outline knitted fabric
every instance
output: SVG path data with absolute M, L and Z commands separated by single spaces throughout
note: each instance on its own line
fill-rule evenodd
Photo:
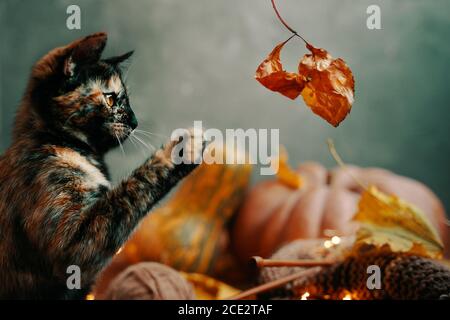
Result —
M 262 296 L 266 297 L 298 298 L 307 292 L 313 297 L 336 299 L 341 299 L 349 293 L 353 299 L 433 299 L 446 298 L 450 292 L 450 270 L 437 262 L 426 258 L 404 254 L 388 252 L 372 252 L 374 251 L 350 256 L 328 268 L 324 268 L 316 275 L 312 277 L 295 281 L 289 285 L 271 293 L 272 296 Z M 297 272 L 300 268 L 292 268 L 284 267 L 280 270 L 269 268 L 273 270 L 262 270 L 260 280 L 264 283 L 282 277 L 287 274 Z M 292 253 L 297 247 L 297 252 L 301 252 L 300 257 L 320 259 L 317 255 L 304 253 L 310 246 L 303 246 L 297 242 L 294 246 L 290 247 L 288 256 L 276 254 L 277 259 L 292 259 Z M 378 266 L 380 271 L 380 289 L 369 289 L 367 283 L 373 272 L 368 272 L 368 266 Z M 288 252 L 285 248 L 284 255 Z

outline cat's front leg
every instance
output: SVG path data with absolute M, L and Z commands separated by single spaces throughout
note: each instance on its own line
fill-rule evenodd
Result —
M 51 255 L 57 255 L 60 262 L 68 261 L 79 266 L 84 270 L 90 270 L 95 272 L 86 278 L 91 278 L 117 250 L 121 247 L 131 234 L 139 222 L 151 209 L 156 203 L 170 191 L 173 186 L 198 166 L 198 157 L 202 155 L 205 145 L 203 138 L 203 132 L 195 132 L 195 130 L 188 130 L 186 135 L 181 138 L 168 143 L 160 149 L 142 165 L 138 168 L 127 178 L 123 180 L 115 187 L 109 190 L 99 198 L 78 213 L 68 212 L 70 225 L 64 228 L 69 231 L 58 243 L 58 250 L 53 250 Z M 67 267 L 66 263 L 62 263 L 61 270 Z M 181 162 L 178 157 L 182 156 Z
M 183 178 L 198 166 L 201 160 L 205 146 L 203 131 L 197 128 L 186 130 L 183 136 L 167 143 L 127 178 L 123 180 L 114 188 L 108 191 L 104 196 L 83 212 L 83 217 L 92 217 L 92 222 L 83 225 L 89 230 L 78 230 L 82 234 L 87 235 L 100 225 L 104 224 L 106 233 L 104 239 L 108 242 L 104 244 L 109 248 L 108 252 L 115 252 L 126 240 L 139 222 L 151 209 L 163 197 Z

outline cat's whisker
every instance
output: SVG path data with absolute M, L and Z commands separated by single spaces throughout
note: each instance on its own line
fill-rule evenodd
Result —
M 145 158 L 146 156 L 145 151 L 141 148 L 140 147 L 134 139 L 136 139 L 134 135 L 133 134 L 132 132 L 129 137 L 131 142 L 132 142 L 136 149 L 140 150 L 141 154 L 142 153 Z
M 148 155 L 145 150 L 149 148 L 145 146 L 142 142 L 138 140 L 134 134 L 133 133 L 132 138 L 135 143 L 137 148 L 140 150 L 144 157 L 147 157 Z
M 137 131 L 139 132 L 135 132 L 145 136 L 146 137 L 150 139 L 154 139 L 156 137 L 146 132 L 141 131 Z
M 150 147 L 150 146 L 137 136 L 136 137 L 136 133 L 134 131 L 133 133 L 133 137 L 137 139 L 137 141 L 139 141 L 141 143 L 151 152 L 157 149 L 153 146 L 152 145 L 153 150 Z
M 117 141 L 118 141 L 123 154 L 125 157 L 125 152 L 122 144 L 116 132 L 115 135 L 117 139 Z
M 131 133 L 130 133 L 128 137 L 130 142 L 136 147 L 136 145 L 133 139 L 133 137 Z
M 135 138 L 142 142 L 149 150 L 151 152 L 155 151 L 156 149 L 154 145 L 149 142 L 146 142 L 142 137 L 138 137 L 135 133 Z
M 136 136 L 136 134 L 142 134 L 143 136 L 144 137 L 140 137 L 144 140 L 144 138 L 153 138 L 153 137 L 146 135 L 142 132 L 134 132 L 135 134 L 136 138 L 137 137 L 139 136 Z M 153 150 L 156 150 L 156 148 L 152 143 L 147 141 L 147 143 L 151 146 Z
M 135 131 L 148 134 L 149 135 L 162 137 L 166 139 L 170 138 L 166 135 L 152 132 L 144 130 L 139 129 L 135 129 Z

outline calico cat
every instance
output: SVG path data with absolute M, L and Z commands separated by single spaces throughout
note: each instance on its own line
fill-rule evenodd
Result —
M 130 106 L 126 88 L 122 80 L 120 63 L 129 58 L 132 52 L 108 59 L 100 59 L 107 40 L 106 33 L 96 33 L 63 47 L 52 50 L 35 64 L 22 102 L 16 117 L 12 144 L 0 158 L 0 299 L 82 299 L 89 290 L 96 276 L 124 243 L 147 212 L 179 181 L 195 168 L 194 158 L 204 147 L 202 137 L 190 131 L 185 137 L 169 142 L 130 175 L 116 186 L 111 186 L 104 160 L 104 154 L 126 139 L 137 126 L 137 120 Z M 71 265 L 77 265 L 81 271 L 81 289 L 68 289 L 66 282 L 69 275 L 66 269 Z M 187 143 L 180 156 L 193 161 L 174 164 L 171 155 L 173 148 L 182 141 Z

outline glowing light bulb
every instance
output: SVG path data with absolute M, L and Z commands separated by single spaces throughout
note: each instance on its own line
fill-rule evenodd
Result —
M 341 243 L 341 238 L 337 236 L 333 236 L 331 239 L 331 242 L 335 245 L 337 245 Z
M 333 245 L 333 243 L 329 240 L 324 241 L 324 244 L 323 244 L 326 249 L 327 247 L 327 249 L 332 247 Z
M 309 300 L 307 299 L 310 295 L 310 293 L 309 292 L 305 292 L 301 297 L 301 300 Z
M 88 300 L 95 300 L 95 296 L 92 294 L 88 294 L 85 299 Z
M 352 298 L 350 294 L 346 294 L 343 298 L 342 300 L 352 300 Z

